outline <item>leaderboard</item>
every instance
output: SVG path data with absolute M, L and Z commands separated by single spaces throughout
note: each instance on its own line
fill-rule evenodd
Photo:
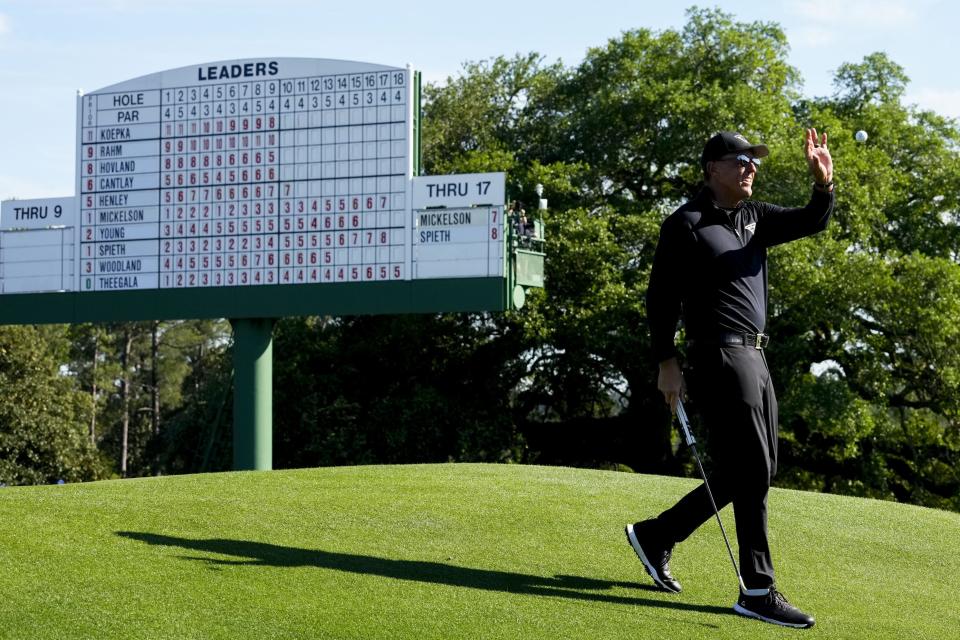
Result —
M 263 60 L 243 60 L 186 67 L 134 79 L 78 97 L 79 291 L 351 282 L 410 279 L 412 270 L 410 188 L 412 172 L 412 81 L 410 69 L 344 61 L 284 58 Z

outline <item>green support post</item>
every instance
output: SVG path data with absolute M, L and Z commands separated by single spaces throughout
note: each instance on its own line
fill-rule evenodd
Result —
M 273 319 L 254 318 L 230 319 L 233 329 L 234 391 L 233 470 L 272 470 L 272 341 Z

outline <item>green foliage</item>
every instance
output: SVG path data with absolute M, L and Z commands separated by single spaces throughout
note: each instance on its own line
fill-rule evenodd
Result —
M 771 356 L 779 386 L 784 443 L 783 482 L 797 486 L 956 507 L 956 497 L 957 369 L 959 312 L 956 293 L 960 199 L 960 132 L 954 122 L 900 103 L 908 81 L 902 69 L 881 53 L 839 66 L 833 98 L 800 99 L 798 74 L 786 63 L 787 39 L 776 24 L 736 22 L 722 11 L 693 9 L 683 31 L 632 30 L 589 52 L 581 65 L 568 71 L 546 66 L 536 89 L 516 90 L 535 55 L 470 67 L 466 76 L 430 94 L 445 110 L 428 112 L 427 125 L 452 130 L 446 119 L 461 116 L 460 126 L 469 126 L 470 139 L 482 139 L 512 159 L 501 164 L 521 194 L 540 181 L 551 200 L 546 291 L 532 295 L 518 321 L 535 344 L 528 353 L 528 377 L 516 400 L 532 447 L 544 441 L 538 434 L 570 439 L 572 451 L 592 448 L 572 431 L 592 430 L 606 438 L 619 438 L 600 426 L 608 417 L 631 416 L 648 435 L 620 458 L 638 469 L 676 469 L 680 463 L 649 363 L 643 297 L 660 221 L 700 182 L 699 151 L 705 139 L 718 129 L 738 129 L 772 148 L 756 184 L 757 198 L 785 204 L 800 204 L 809 197 L 810 181 L 802 155 L 802 133 L 810 125 L 828 133 L 837 169 L 837 205 L 832 226 L 823 235 L 772 250 L 769 330 L 776 336 Z M 506 119 L 500 92 L 486 102 L 463 87 L 481 88 L 493 78 L 511 78 L 509 94 L 525 96 Z M 464 165 L 471 152 L 458 152 L 449 170 Z M 854 143 L 854 131 L 868 130 L 868 144 Z M 830 372 L 810 375 L 813 364 Z M 435 144 L 426 153 L 445 153 Z
M 838 172 L 836 219 L 825 236 L 777 248 L 771 255 L 771 331 L 779 339 L 774 351 L 775 374 L 785 392 L 781 412 L 787 463 L 786 480 L 805 487 L 908 501 L 960 510 L 960 477 L 957 473 L 960 396 L 960 288 L 958 194 L 960 183 L 960 131 L 955 124 L 931 113 L 918 112 L 899 103 L 907 80 L 901 69 L 881 54 L 873 54 L 857 65 L 842 65 L 837 75 L 837 96 L 800 105 L 797 115 L 808 122 L 826 123 Z M 867 144 L 854 143 L 853 132 L 862 128 L 871 134 Z M 817 363 L 828 370 L 816 378 L 806 373 Z
M 524 56 L 519 54 L 509 60 L 500 56 L 490 61 L 466 63 L 462 74 L 455 79 L 450 77 L 442 88 L 429 84 L 424 87 L 423 118 L 428 125 L 423 128 L 423 149 L 424 167 L 427 175 L 473 171 L 508 171 L 514 168 L 514 157 L 527 141 L 523 133 L 531 131 L 536 111 L 535 105 L 542 104 L 544 96 L 550 92 L 562 68 L 560 63 L 544 67 L 542 57 L 532 53 Z
M 358 317 L 333 320 L 313 318 L 281 320 L 275 331 L 274 397 L 275 467 L 294 467 L 351 463 L 443 461 L 450 460 L 517 461 L 522 443 L 515 432 L 508 401 L 522 371 L 515 362 L 519 334 L 508 324 L 496 324 L 486 315 Z
M 575 160 L 589 166 L 582 188 L 595 198 L 615 205 L 621 213 L 638 213 L 674 202 L 691 193 L 702 178 L 698 155 L 704 140 L 720 129 L 735 129 L 773 143 L 789 118 L 790 98 L 795 95 L 798 73 L 786 63 L 787 41 L 781 29 L 773 23 L 735 23 L 729 15 L 715 10 L 689 10 L 689 22 L 681 32 L 669 30 L 657 34 L 645 29 L 627 31 L 601 48 L 590 49 L 581 65 L 560 83 L 557 100 L 561 112 L 540 126 L 556 132 L 549 160 Z
M 905 92 L 909 79 L 906 75 L 904 69 L 892 61 L 882 51 L 867 55 L 861 63 L 845 63 L 840 65 L 835 74 L 834 84 L 838 91 L 837 96 L 841 103 L 857 109 L 870 104 L 879 105 L 897 104 Z
M 227 343 L 212 344 L 202 339 L 194 347 L 206 344 L 207 350 L 195 349 L 189 362 L 190 369 L 182 380 L 179 403 L 165 408 L 161 433 L 150 441 L 146 454 L 156 461 L 155 466 L 164 473 L 189 473 L 232 469 L 233 459 L 232 433 L 233 399 L 233 374 L 232 355 Z
M 55 354 L 62 349 L 65 332 L 63 327 L 49 327 L 39 330 L 32 327 L 0 327 L 0 484 L 36 484 L 56 482 L 60 480 L 71 482 L 105 478 L 106 467 L 87 437 L 86 424 L 90 411 L 89 399 L 74 389 L 73 381 L 61 372 Z

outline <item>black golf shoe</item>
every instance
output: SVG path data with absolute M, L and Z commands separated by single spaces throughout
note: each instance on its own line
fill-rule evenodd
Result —
M 814 618 L 790 604 L 784 596 L 773 587 L 765 595 L 752 596 L 742 593 L 733 608 L 738 614 L 774 624 L 796 628 L 809 628 L 815 624 Z
M 654 530 L 655 525 L 653 519 L 626 525 L 625 532 L 629 543 L 643 564 L 647 572 L 657 586 L 666 591 L 677 593 L 681 592 L 681 585 L 670 573 L 669 563 L 674 545 L 665 543 L 656 534 Z

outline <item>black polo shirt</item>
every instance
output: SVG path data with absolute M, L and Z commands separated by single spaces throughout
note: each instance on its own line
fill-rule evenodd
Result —
M 653 264 L 646 300 L 654 356 L 658 363 L 676 355 L 674 336 L 682 312 L 688 339 L 716 340 L 720 332 L 764 332 L 766 324 L 767 296 L 767 248 L 779 244 L 814 234 L 825 229 L 833 209 L 834 194 L 814 189 L 810 202 L 803 208 L 785 208 L 763 202 L 744 200 L 732 212 L 718 208 L 713 201 L 711 191 L 705 187 L 697 197 L 680 207 L 663 222 Z

